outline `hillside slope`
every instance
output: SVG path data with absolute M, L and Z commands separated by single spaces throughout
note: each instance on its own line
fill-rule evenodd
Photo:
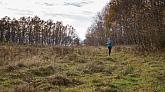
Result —
M 118 51 L 113 51 L 110 57 L 107 54 L 107 49 L 102 47 L 98 48 L 92 47 L 81 47 L 71 48 L 55 47 L 39 48 L 24 46 L 19 47 L 17 46 L 1 46 L 0 49 L 0 92 L 165 92 L 165 53 L 154 54 L 144 55 L 140 55 Z

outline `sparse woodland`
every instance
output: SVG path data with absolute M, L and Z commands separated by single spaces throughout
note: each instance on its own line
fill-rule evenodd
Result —
M 89 45 L 99 46 L 101 45 L 105 46 L 106 41 L 110 38 L 112 41 L 114 45 L 127 45 L 136 47 L 136 50 L 143 51 L 151 51 L 160 50 L 165 48 L 165 1 L 163 0 L 111 0 L 111 2 L 106 5 L 102 11 L 98 13 L 93 23 L 88 29 L 88 34 L 87 32 L 85 43 Z
M 39 46 L 54 45 L 69 46 L 79 44 L 79 39 L 76 33 L 75 34 L 75 30 L 72 26 L 68 25 L 64 26 L 62 23 L 62 22 L 57 21 L 55 24 L 52 20 L 45 21 L 36 16 L 34 17 L 22 17 L 18 19 L 13 18 L 12 20 L 11 18 L 6 16 L 6 17 L 0 19 L 0 43 L 1 45 L 5 44 L 20 45 L 26 45 Z

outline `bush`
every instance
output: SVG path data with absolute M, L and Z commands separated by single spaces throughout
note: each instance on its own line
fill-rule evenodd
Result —
M 41 67 L 37 69 L 29 70 L 31 74 L 38 76 L 48 76 L 55 73 L 56 71 L 57 73 L 57 69 L 56 68 L 51 66 L 46 66 L 48 67 Z
M 104 66 L 101 62 L 100 64 L 98 63 L 93 63 L 95 62 L 87 64 L 84 71 L 82 72 L 87 73 L 97 73 L 105 71 L 104 70 Z
M 6 68 L 7 72 L 10 72 L 15 70 L 19 68 L 19 67 L 12 65 L 8 65 Z
M 63 86 L 76 85 L 80 85 L 84 83 L 76 79 L 69 79 L 63 76 L 54 76 L 49 78 L 48 79 L 49 83 L 51 83 L 53 85 L 59 86 Z
M 65 86 L 69 85 L 71 82 L 69 79 L 62 76 L 54 76 L 56 77 L 52 77 L 48 79 L 51 84 L 55 85 L 59 85 L 60 87 L 60 85 Z

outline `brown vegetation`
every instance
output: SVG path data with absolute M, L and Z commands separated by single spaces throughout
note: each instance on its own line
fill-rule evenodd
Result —
M 62 23 L 62 22 L 57 21 L 55 24 L 52 20 L 45 21 L 36 16 L 34 17 L 22 17 L 18 19 L 13 18 L 12 20 L 11 18 L 6 16 L 6 17 L 0 19 L 0 44 L 15 44 L 39 46 L 54 45 L 65 45 L 69 46 L 75 44 L 79 44 L 79 39 L 76 33 L 75 34 L 75 30 L 72 26 L 68 25 L 64 26 Z
M 104 46 L 108 39 L 112 39 L 113 45 L 129 45 L 138 48 L 135 50 L 140 51 L 153 51 L 160 50 L 164 49 L 165 45 L 165 26 L 163 22 L 164 22 L 164 14 L 165 4 L 164 0 L 111 0 L 100 13 L 98 13 L 94 22 L 88 29 L 88 34 L 87 32 L 85 43 L 89 45 L 100 46 Z

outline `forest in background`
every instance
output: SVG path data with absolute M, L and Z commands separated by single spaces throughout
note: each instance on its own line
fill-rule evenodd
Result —
M 55 24 L 52 19 L 51 21 L 50 19 L 46 21 L 45 21 L 41 19 L 37 16 L 31 17 L 22 17 L 18 19 L 14 19 L 16 18 L 11 19 L 10 17 L 5 16 L 5 17 L 0 19 L 0 44 L 2 45 L 6 44 L 15 45 L 26 45 L 41 46 L 52 45 L 69 46 L 79 44 L 79 39 L 73 27 L 69 25 L 64 26 L 62 22 L 58 21 Z
M 165 0 L 111 0 L 104 8 L 101 12 L 99 12 L 95 18 L 95 20 L 92 25 L 88 28 L 88 31 L 86 35 L 85 44 L 93 46 L 105 46 L 108 39 L 112 40 L 113 45 L 118 46 L 124 46 L 122 45 L 134 47 L 139 51 L 154 51 L 161 50 L 165 48 Z
M 118 46 L 129 46 L 134 48 L 138 51 L 156 51 L 161 50 L 165 48 L 165 0 L 135 0 L 137 1 L 131 0 L 111 0 L 103 9 L 102 11 L 98 13 L 92 25 L 88 28 L 85 41 L 84 39 L 84 44 L 92 46 L 105 46 L 108 39 L 112 40 L 113 45 Z M 44 21 L 37 16 L 31 17 L 22 17 L 18 19 L 12 18 L 6 16 L 0 19 L 0 45 L 7 44 L 30 45 L 37 46 L 56 45 L 65 46 L 80 45 L 80 40 L 73 27 L 69 25 L 64 26 L 62 22 L 58 21 L 55 23 L 51 20 Z

